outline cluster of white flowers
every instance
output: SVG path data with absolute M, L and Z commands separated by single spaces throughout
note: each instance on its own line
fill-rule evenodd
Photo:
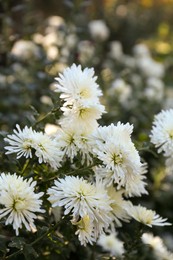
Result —
M 107 93 L 109 97 L 108 102 L 115 100 L 119 103 L 125 108 L 129 110 L 130 107 L 134 108 L 138 100 L 144 99 L 150 102 L 152 101 L 157 102 L 163 101 L 165 94 L 165 88 L 164 83 L 162 79 L 165 72 L 165 68 L 163 63 L 158 62 L 154 60 L 147 45 L 140 43 L 135 45 L 133 49 L 133 55 L 126 55 L 123 51 L 123 49 L 120 42 L 114 41 L 110 43 L 110 51 L 108 54 L 108 58 L 105 62 L 105 66 L 109 72 L 109 77 L 111 80 L 110 88 L 108 88 Z M 124 73 L 117 73 L 114 69 L 115 65 L 119 71 L 119 67 L 125 67 Z M 133 97 L 131 96 L 133 91 Z
M 81 164 L 87 163 L 89 165 L 97 158 L 97 166 L 92 167 L 93 175 L 89 180 L 79 176 L 67 176 L 55 180 L 54 185 L 48 189 L 49 200 L 53 208 L 62 207 L 62 214 L 66 215 L 71 214 L 71 222 L 77 229 L 76 233 L 82 245 L 92 244 L 98 240 L 105 250 L 109 250 L 113 256 L 123 254 L 124 250 L 121 241 L 117 242 L 115 235 L 105 235 L 105 233 L 114 232 L 116 227 L 122 226 L 122 221 L 128 222 L 132 218 L 148 226 L 157 225 L 161 226 L 171 225 L 153 211 L 139 205 L 135 207 L 128 198 L 148 193 L 146 189 L 145 174 L 147 169 L 146 164 L 142 162 L 138 152 L 132 140 L 133 125 L 128 123 L 124 124 L 120 122 L 106 126 L 99 126 L 98 120 L 105 111 L 104 106 L 100 104 L 99 98 L 102 94 L 96 81 L 97 77 L 93 75 L 95 70 L 87 68 L 82 70 L 81 66 L 74 64 L 57 77 L 56 91 L 61 93 L 60 96 L 63 102 L 62 111 L 63 114 L 59 121 L 60 127 L 56 128 L 57 131 L 51 136 L 42 132 L 38 132 L 26 126 L 22 131 L 17 124 L 17 130 L 14 130 L 14 134 L 6 136 L 5 141 L 10 144 L 5 147 L 7 154 L 16 153 L 18 159 L 22 156 L 28 158 L 32 158 L 34 151 L 39 163 L 48 163 L 52 167 L 56 169 L 68 158 L 75 166 L 74 159 L 77 155 L 81 155 Z M 10 213 L 10 216 L 6 219 L 6 224 L 13 222 L 13 226 L 17 234 L 22 222 L 29 229 L 28 223 L 33 227 L 33 220 L 36 216 L 31 211 L 41 212 L 39 207 L 41 202 L 37 199 L 43 194 L 41 193 L 34 197 L 33 189 L 36 184 L 32 179 L 27 182 L 14 174 L 15 184 L 12 188 L 2 173 L 0 186 L 1 198 L 1 204 L 5 205 L 6 209 L 0 211 L 2 218 Z M 167 145 L 164 140 L 162 141 L 160 128 L 163 129 L 162 116 L 156 118 L 160 125 L 153 128 L 153 133 L 160 131 L 159 144 L 157 140 L 153 142 L 159 146 L 161 146 L 160 151 L 167 153 L 172 150 L 170 140 Z M 173 130 L 170 119 L 172 111 L 169 111 L 163 115 L 168 115 L 166 130 L 171 141 Z M 117 248 L 112 248 L 115 243 L 119 245 Z M 35 197 L 36 207 L 32 200 Z M 20 210 L 21 214 L 16 216 Z M 10 195 L 10 201 L 8 195 L 8 191 Z M 17 184 L 21 181 L 21 185 Z M 28 184 L 28 188 L 24 187 Z
M 49 199 L 53 207 L 60 206 L 64 206 L 65 209 L 64 214 L 66 215 L 70 213 L 72 214 L 72 224 L 77 226 L 77 233 L 82 245 L 86 245 L 87 241 L 91 243 L 97 239 L 99 234 L 103 232 L 103 228 L 107 228 L 111 221 L 110 213 L 111 211 L 111 207 L 110 205 L 111 201 L 104 187 L 101 182 L 96 183 L 92 184 L 88 182 L 82 178 L 71 176 L 66 176 L 65 179 L 60 179 L 56 180 L 53 187 L 48 189 Z
M 124 124 L 118 122 L 116 126 L 112 124 L 108 126 L 99 126 L 93 135 L 92 143 L 94 148 L 93 151 L 96 156 L 101 160 L 103 166 L 95 169 L 97 176 L 104 179 L 105 184 L 109 186 L 114 182 L 119 188 L 124 187 L 128 196 L 137 195 L 139 196 L 143 193 L 148 193 L 145 189 L 145 182 L 142 180 L 145 178 L 143 174 L 145 173 L 145 164 L 141 163 L 140 157 L 131 139 L 131 134 L 134 127 L 128 123 Z M 136 186 L 140 187 L 140 191 Z M 138 184 L 136 185 L 135 180 Z
M 172 164 L 173 160 L 173 109 L 168 109 L 170 110 L 162 110 L 160 113 L 156 115 L 154 119 L 150 137 L 152 142 L 158 150 L 159 153 L 163 152 L 163 154 L 167 159 L 166 158 L 166 163 L 168 166 L 168 167 Z
M 66 68 L 63 73 L 58 76 L 60 77 L 55 78 L 58 82 L 56 85 L 57 91 L 62 93 L 60 96 L 64 102 L 63 107 L 62 105 L 63 116 L 60 120 L 60 125 L 64 128 L 69 128 L 69 124 L 76 131 L 78 129 L 82 130 L 95 128 L 97 125 L 97 120 L 101 118 L 101 116 L 105 111 L 104 106 L 100 104 L 99 98 L 102 94 L 96 81 L 97 77 L 93 75 L 95 74 L 93 69 L 86 68 L 82 71 L 81 65 L 76 66 L 74 63 L 70 68 Z

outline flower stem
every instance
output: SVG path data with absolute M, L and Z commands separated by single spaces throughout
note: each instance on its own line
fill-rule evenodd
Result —
M 59 223 L 56 223 L 56 224 L 49 229 L 49 230 L 44 233 L 39 237 L 31 243 L 27 245 L 31 246 L 35 245 L 37 243 L 41 240 L 48 235 L 58 227 Z M 24 247 L 22 248 L 8 256 L 5 257 L 5 259 L 11 259 L 16 256 L 22 253 L 22 252 L 24 248 Z

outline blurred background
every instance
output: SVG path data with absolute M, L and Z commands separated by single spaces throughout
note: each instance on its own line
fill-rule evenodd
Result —
M 173 60 L 173 0 L 134 0 L 130 1 L 124 0 L 73 0 L 46 1 L 22 0 L 0 0 L 0 89 L 2 92 L 0 105 L 1 117 L 0 125 L 3 130 L 8 130 L 20 121 L 26 123 L 26 119 L 32 114 L 31 107 L 40 113 L 44 113 L 49 110 L 52 105 L 51 99 L 46 96 L 50 96 L 50 85 L 53 81 L 54 77 L 66 67 L 74 63 L 80 63 L 83 67 L 92 66 L 95 68 L 96 74 L 99 74 L 99 80 L 102 89 L 108 89 L 115 78 L 123 75 L 128 77 L 136 62 L 134 58 L 134 46 L 140 43 L 146 44 L 152 58 L 160 64 L 164 64 L 164 68 L 159 71 L 160 78 L 164 78 L 164 84 L 172 86 Z M 150 62 L 144 61 L 139 67 L 153 67 Z M 97 21 L 95 24 L 91 21 Z

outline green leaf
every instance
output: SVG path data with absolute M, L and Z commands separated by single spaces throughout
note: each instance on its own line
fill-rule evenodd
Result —
M 39 255 L 38 254 L 32 246 L 28 244 L 27 243 L 24 247 L 23 251 L 24 257 L 25 255 L 26 260 L 30 260 L 34 258 L 32 257 L 37 258 Z
M 23 249 L 25 244 L 25 241 L 23 237 L 13 237 L 11 240 L 11 241 L 8 246 L 11 247 L 18 248 L 19 249 Z

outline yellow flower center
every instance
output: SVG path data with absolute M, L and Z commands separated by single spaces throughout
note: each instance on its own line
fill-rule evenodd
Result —
M 119 154 L 114 153 L 112 156 L 112 161 L 113 161 L 115 165 L 119 165 L 117 164 L 121 165 L 123 161 L 123 158 L 121 153 Z

